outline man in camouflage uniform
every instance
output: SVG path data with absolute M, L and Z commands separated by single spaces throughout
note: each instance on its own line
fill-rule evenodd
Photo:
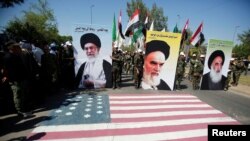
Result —
M 227 78 L 225 83 L 224 90 L 227 91 L 230 86 L 230 82 L 232 77 L 232 72 L 234 68 L 235 67 L 233 61 L 235 60 L 231 59 L 230 62 L 228 71 Z
M 13 41 L 9 41 L 6 45 L 8 52 L 5 54 L 4 59 L 4 71 L 5 81 L 7 81 L 8 80 L 11 87 L 11 89 L 13 93 L 13 99 L 15 106 L 17 112 L 19 116 L 23 116 L 25 118 L 32 115 L 30 111 L 30 107 L 28 107 L 28 101 L 30 84 L 29 82 L 30 74 L 28 73 L 28 69 L 25 63 L 22 58 L 23 53 L 21 49 L 19 44 Z
M 136 54 L 135 52 L 131 51 L 130 55 L 131 59 L 131 67 L 132 77 L 132 81 L 134 78 L 134 64 L 135 62 L 134 61 Z
M 140 88 L 141 82 L 143 76 L 143 72 L 144 58 L 142 50 L 139 49 L 138 51 L 139 53 L 135 58 L 135 78 L 136 82 L 135 84 L 135 88 Z
M 193 54 L 193 60 L 190 61 L 190 65 L 192 65 L 189 67 L 192 67 L 192 71 L 191 74 L 192 78 L 192 82 L 193 90 L 199 89 L 199 85 L 201 76 L 203 71 L 203 66 L 200 60 L 198 58 L 197 60 L 197 55 L 195 54 Z
M 135 68 L 136 61 L 136 57 L 137 59 L 139 55 L 137 51 L 135 53 L 134 51 L 133 64 L 133 75 L 132 76 L 134 80 L 135 88 L 136 86 L 136 85 L 138 82 L 137 76 L 137 72 Z
M 189 65 L 190 63 L 189 67 L 188 80 L 192 81 L 192 80 L 193 66 L 194 65 L 192 65 L 194 61 L 196 58 L 196 54 L 193 54 L 190 60 Z
M 175 79 L 176 83 L 176 89 L 178 90 L 182 89 L 180 87 L 180 84 L 183 78 L 185 70 L 186 63 L 185 62 L 185 56 L 183 52 L 181 52 L 179 57 L 178 59 L 176 73 L 176 81 Z
M 118 88 L 120 88 L 120 82 L 119 84 L 120 80 L 120 66 L 122 59 L 122 57 L 118 50 L 118 47 L 116 47 L 112 54 L 111 58 L 112 60 L 112 79 L 113 89 Z
M 132 61 L 131 63 L 132 59 L 129 52 L 125 52 L 125 56 L 123 57 L 125 57 L 124 62 L 125 74 L 130 74 L 131 67 L 132 65 Z
M 233 86 L 237 86 L 238 84 L 241 73 L 244 71 L 244 61 L 243 63 L 242 59 L 238 58 L 235 62 L 235 70 L 233 72 L 233 84 L 232 82 Z
M 124 63 L 126 60 L 125 61 L 125 56 L 122 50 L 120 49 L 118 49 L 118 54 L 120 55 L 119 70 L 118 81 L 119 79 L 119 84 L 121 84 L 122 80 L 122 73 L 125 71 L 124 66 L 125 66 Z

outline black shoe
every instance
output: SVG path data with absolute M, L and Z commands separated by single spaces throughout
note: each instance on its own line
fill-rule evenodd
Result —
M 34 116 L 32 113 L 33 112 L 18 112 L 18 116 L 20 116 L 24 118 L 28 118 Z

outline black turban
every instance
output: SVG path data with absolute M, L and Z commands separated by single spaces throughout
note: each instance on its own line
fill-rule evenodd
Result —
M 147 43 L 146 44 L 146 48 L 145 55 L 147 55 L 152 52 L 159 51 L 161 51 L 165 56 L 165 60 L 167 60 L 169 56 L 169 52 L 170 48 L 168 44 L 166 42 L 158 40 L 153 40 Z
M 101 42 L 98 36 L 92 33 L 87 33 L 81 36 L 80 43 L 83 50 L 86 43 L 91 43 L 95 44 L 99 49 L 101 46 Z
M 211 65 L 214 59 L 219 56 L 221 57 L 223 62 L 222 61 L 222 66 L 224 64 L 225 56 L 223 52 L 224 51 L 218 50 L 214 51 L 210 56 L 208 61 L 208 65 L 209 69 L 211 69 Z

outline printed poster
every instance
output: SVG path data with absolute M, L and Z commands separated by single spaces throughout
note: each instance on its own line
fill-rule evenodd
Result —
M 228 71 L 233 46 L 233 42 L 232 41 L 228 41 L 215 39 L 210 39 L 209 42 L 206 55 L 204 66 L 203 76 L 201 82 L 201 90 L 223 90 L 224 88 L 225 83 Z
M 144 89 L 168 90 L 173 90 L 174 88 L 175 76 L 178 57 L 179 53 L 179 49 L 181 37 L 180 33 L 163 32 L 155 31 L 147 31 L 146 42 L 145 50 L 144 69 L 142 87 Z M 161 53 L 156 55 L 151 57 L 151 58 L 158 57 L 159 62 L 150 60 L 148 60 L 152 62 L 147 63 L 147 56 L 151 56 L 150 53 L 151 53 L 158 50 L 160 50 L 160 52 L 163 52 L 164 56 L 166 57 L 165 60 L 160 60 L 165 58 L 159 57 L 163 55 Z M 164 50 L 164 47 L 168 48 L 166 49 L 168 50 Z M 157 70 L 158 72 L 154 71 L 153 69 Z M 155 65 L 155 67 L 154 67 L 151 65 Z
M 73 27 L 73 32 L 72 34 L 73 38 L 73 42 L 75 62 L 75 66 L 76 82 L 79 87 L 77 88 L 101 88 L 106 87 L 106 82 L 111 82 L 111 76 L 112 62 L 110 57 L 112 53 L 112 41 L 111 37 L 112 30 L 111 32 L 111 27 L 102 25 L 79 24 L 75 24 Z M 90 56 L 91 53 L 87 53 L 87 52 L 86 48 L 82 47 L 81 43 L 85 42 L 84 45 L 90 42 L 96 44 L 99 49 L 94 52 L 98 52 L 94 55 Z M 83 39 L 82 37 L 83 35 L 89 35 L 85 37 Z M 107 86 L 110 87 L 112 86 Z

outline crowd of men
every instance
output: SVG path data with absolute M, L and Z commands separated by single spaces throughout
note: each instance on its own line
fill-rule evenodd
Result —
M 72 44 L 69 42 L 57 47 L 54 43 L 50 44 L 45 43 L 41 45 L 31 43 L 25 41 L 18 43 L 14 41 L 10 41 L 6 43 L 0 57 L 0 77 L 1 81 L 0 85 L 1 97 L 9 98 L 13 94 L 14 107 L 19 115 L 25 117 L 30 116 L 32 111 L 31 107 L 44 99 L 47 96 L 57 93 L 61 90 L 73 90 L 77 88 L 91 89 L 96 88 L 112 88 L 114 89 L 122 87 L 122 74 L 131 75 L 134 82 L 134 86 L 137 90 L 142 87 L 143 78 L 145 70 L 145 60 L 150 59 L 149 57 L 155 50 L 153 42 L 148 45 L 148 50 L 145 52 L 140 49 L 133 51 L 122 51 L 119 47 L 114 47 L 111 56 L 112 64 L 104 60 L 94 59 L 98 57 L 101 46 L 100 39 L 94 34 L 86 34 L 81 37 L 81 47 L 86 53 L 89 60 L 82 64 L 76 75 L 74 69 L 74 50 Z M 188 62 L 185 55 L 182 51 L 179 55 L 176 69 L 175 84 L 174 90 L 182 90 L 181 83 L 186 78 L 191 81 L 193 90 L 200 89 L 201 80 L 203 73 L 205 55 L 193 53 Z M 238 86 L 240 76 L 246 67 L 241 58 L 234 58 L 236 59 L 231 59 L 228 74 L 222 88 L 227 91 L 230 86 Z M 163 54 L 163 62 L 168 58 L 169 50 L 160 50 Z M 217 62 L 213 61 L 218 59 L 212 58 L 209 62 L 209 67 L 212 72 L 213 64 Z M 224 64 L 223 55 L 216 64 Z M 151 60 L 154 64 L 159 63 L 159 66 L 162 66 L 160 62 L 155 62 Z M 104 66 L 102 69 L 94 67 Z M 149 48 L 152 43 L 152 49 Z M 110 81 L 106 78 L 112 78 Z M 167 45 L 163 44 L 164 48 Z M 4 101 L 10 103 L 10 101 Z
M 1 72 L 0 75 L 1 83 L 0 81 L 1 104 L 6 105 L 13 103 L 14 107 L 17 112 L 19 116 L 26 117 L 32 115 L 32 108 L 39 104 L 43 102 L 46 97 L 52 94 L 58 93 L 60 89 L 65 89 L 70 90 L 74 89 L 74 81 L 75 77 L 74 68 L 74 61 L 73 48 L 71 43 L 67 42 L 60 46 L 56 46 L 54 43 L 49 45 L 48 43 L 40 44 L 31 43 L 26 41 L 16 42 L 12 40 L 5 43 L 2 51 L 1 49 L 0 64 L 0 68 Z M 3 110 L 9 110 L 8 109 L 1 109 Z

